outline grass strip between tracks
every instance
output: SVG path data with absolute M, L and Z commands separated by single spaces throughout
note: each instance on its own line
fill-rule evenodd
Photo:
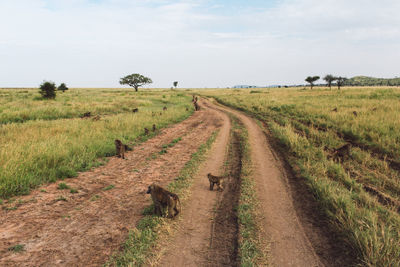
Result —
M 168 231 L 169 225 L 171 220 L 153 215 L 153 205 L 152 205 L 144 209 L 143 213 L 144 217 L 139 221 L 135 229 L 131 230 L 126 241 L 124 243 L 122 252 L 112 256 L 104 266 L 141 266 L 147 263 L 147 259 L 152 249 L 156 244 L 161 232 Z M 206 142 L 200 146 L 197 152 L 193 153 L 191 159 L 187 162 L 177 178 L 167 186 L 169 190 L 181 196 L 185 196 L 193 182 L 193 178 L 200 165 L 206 158 L 207 151 L 209 151 L 217 136 L 218 132 L 215 130 Z M 186 197 L 180 197 L 182 201 Z
M 267 245 L 265 240 L 261 240 L 260 236 L 261 230 L 259 224 L 261 215 L 256 213 L 259 202 L 256 193 L 256 183 L 252 176 L 252 164 L 250 152 L 250 147 L 248 139 L 248 134 L 247 129 L 243 126 L 238 119 L 232 116 L 233 126 L 233 130 L 237 131 L 240 142 L 240 149 L 242 154 L 241 163 L 242 165 L 240 177 L 241 181 L 240 188 L 240 194 L 238 210 L 239 234 L 239 258 L 240 266 L 264 266 L 268 265 L 268 259 L 267 255 L 269 246 Z

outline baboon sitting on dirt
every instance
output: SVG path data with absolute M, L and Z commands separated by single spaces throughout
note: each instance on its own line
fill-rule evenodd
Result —
M 117 156 L 123 158 L 121 159 L 125 159 L 124 154 L 126 151 L 130 151 L 133 149 L 128 146 L 124 144 L 118 139 L 116 139 L 114 143 L 115 143 L 116 150 Z
M 176 216 L 180 213 L 180 202 L 179 197 L 175 194 L 153 183 L 153 184 L 148 187 L 147 194 L 150 194 L 154 204 L 154 213 L 159 216 L 163 216 L 164 211 L 165 207 L 168 207 L 168 218 L 172 218 Z M 178 201 L 179 203 L 179 210 L 178 207 Z
M 214 185 L 215 184 L 216 184 L 218 188 L 218 190 L 224 191 L 223 190 L 222 184 L 223 180 L 224 177 L 222 176 L 215 176 L 210 173 L 208 173 L 208 176 L 207 174 L 210 184 L 210 189 L 212 192 Z

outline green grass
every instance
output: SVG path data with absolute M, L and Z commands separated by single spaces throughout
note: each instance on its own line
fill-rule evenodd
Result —
M 250 153 L 250 147 L 248 139 L 248 134 L 246 129 L 236 118 L 232 118 L 232 130 L 239 132 L 240 148 L 242 154 L 241 163 L 242 164 L 240 176 L 240 195 L 238 208 L 239 238 L 239 252 L 240 266 L 268 266 L 268 260 L 267 255 L 268 245 L 266 245 L 266 240 L 262 240 L 259 223 L 260 219 L 260 214 L 257 214 L 257 208 L 259 204 L 256 192 L 256 186 L 255 181 L 252 177 L 252 165 Z
M 25 245 L 21 244 L 17 244 L 17 245 L 12 246 L 8 248 L 9 251 L 16 252 L 21 252 L 25 250 Z
M 399 206 L 381 200 L 385 197 L 395 202 L 400 199 L 400 172 L 396 168 L 400 155 L 400 88 L 343 88 L 341 92 L 334 90 L 330 91 L 325 88 L 318 88 L 311 90 L 289 89 L 260 89 L 264 94 L 259 93 L 255 96 L 247 90 L 233 90 L 204 91 L 207 95 L 215 97 L 219 102 L 243 111 L 265 123 L 271 135 L 279 145 L 282 152 L 296 173 L 305 180 L 321 209 L 330 220 L 331 225 L 346 243 L 350 244 L 364 266 L 400 266 L 400 223 Z M 341 162 L 335 161 L 330 157 L 335 149 L 348 142 L 353 143 L 349 157 Z M 364 188 L 375 188 L 376 194 L 371 193 Z M 337 107 L 337 112 L 332 110 Z M 352 113 L 357 112 L 357 117 Z
M 71 89 L 64 93 L 60 93 L 55 100 L 34 100 L 38 90 L 2 90 L 0 92 L 0 123 L 6 123 L 0 126 L 0 189 L 0 198 L 8 198 L 15 195 L 29 194 L 30 190 L 44 183 L 53 182 L 57 180 L 76 176 L 78 171 L 83 171 L 104 164 L 104 157 L 115 155 L 114 139 L 119 139 L 125 143 L 129 143 L 133 145 L 151 138 L 155 133 L 144 136 L 143 127 L 151 128 L 154 123 L 160 129 L 174 123 L 180 122 L 192 114 L 193 109 L 186 110 L 191 104 L 191 98 L 173 91 L 141 91 L 136 93 L 129 89 Z M 99 121 L 78 118 L 85 111 L 89 111 L 102 117 Z M 26 113 L 27 118 L 17 122 L 15 118 L 21 116 Z M 134 113 L 130 110 L 137 106 L 140 112 Z M 168 106 L 168 111 L 162 112 L 162 106 Z
M 153 215 L 153 207 L 149 205 L 143 212 L 144 216 L 133 230 L 131 230 L 127 239 L 124 244 L 122 252 L 112 256 L 109 261 L 104 265 L 109 266 L 141 266 L 145 264 L 148 259 L 151 249 L 156 243 L 159 237 L 159 233 L 168 226 L 170 220 Z M 191 158 L 182 169 L 175 181 L 169 184 L 168 190 L 177 194 L 180 196 L 181 202 L 184 198 L 181 196 L 187 194 L 190 187 L 193 182 L 193 177 L 198 170 L 200 165 L 206 158 L 206 153 L 210 148 L 216 137 L 217 133 L 215 131 L 206 142 L 200 146 L 197 152 L 193 153 Z
M 61 190 L 70 189 L 70 186 L 66 185 L 68 184 L 63 183 L 59 183 L 57 189 Z
M 112 185 L 106 186 L 108 187 L 103 188 L 103 191 L 107 191 L 113 189 L 115 186 L 111 184 Z

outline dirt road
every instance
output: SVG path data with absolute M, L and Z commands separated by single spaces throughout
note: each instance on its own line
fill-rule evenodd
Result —
M 208 101 L 203 101 L 203 105 L 209 109 L 213 109 L 223 114 L 231 113 L 243 123 L 248 132 L 251 149 L 251 156 L 254 167 L 254 178 L 257 184 L 257 193 L 264 218 L 262 223 L 264 231 L 264 239 L 269 241 L 271 245 L 271 257 L 272 265 L 279 266 L 315 266 L 334 265 L 326 261 L 322 263 L 307 235 L 293 205 L 293 199 L 285 171 L 280 163 L 273 155 L 264 133 L 254 120 L 243 114 L 229 108 L 214 104 Z M 232 193 L 228 190 L 221 194 L 207 191 L 207 182 L 204 178 L 209 170 L 222 173 L 224 168 L 221 159 L 225 157 L 223 153 L 223 147 L 227 145 L 228 120 L 224 119 L 224 133 L 219 136 L 219 141 L 214 149 L 213 157 L 204 163 L 203 169 L 197 177 L 190 203 L 184 211 L 183 220 L 179 232 L 166 252 L 159 262 L 159 266 L 236 266 L 237 262 L 229 259 L 236 256 L 223 252 L 213 256 L 214 248 L 210 247 L 210 239 L 215 238 L 215 234 L 212 230 L 221 214 L 213 214 L 212 210 L 216 207 L 223 205 L 224 194 L 228 195 Z M 229 248 L 235 246 L 235 242 L 229 241 L 229 236 L 221 235 L 218 241 L 224 243 L 221 250 L 237 252 L 237 250 Z M 234 213 L 233 209 L 222 209 L 223 215 L 229 216 L 229 213 Z M 325 247 L 323 238 L 317 242 L 320 247 Z M 238 185 L 236 181 L 229 181 L 232 186 Z M 235 140 L 231 140 L 232 147 Z M 231 229 L 236 227 L 232 224 Z
M 165 185 L 172 181 L 200 144 L 204 143 L 215 129 L 221 130 L 207 159 L 196 176 L 191 195 L 184 206 L 178 231 L 159 260 L 159 266 L 238 266 L 237 236 L 238 232 L 236 210 L 239 193 L 241 152 L 227 113 L 231 113 L 241 121 L 248 131 L 254 172 L 261 212 L 264 216 L 262 223 L 264 239 L 271 243 L 271 263 L 276 266 L 335 266 L 331 245 L 322 228 L 315 227 L 312 217 L 303 212 L 298 202 L 303 200 L 292 186 L 290 180 L 281 163 L 273 154 L 265 134 L 253 119 L 241 113 L 205 100 L 201 100 L 201 110 L 185 121 L 166 129 L 159 135 L 140 145 L 127 155 L 127 161 L 112 157 L 106 165 L 64 181 L 79 192 L 75 194 L 57 189 L 57 184 L 48 185 L 21 199 L 17 210 L 0 210 L 0 266 L 98 266 L 105 262 L 111 253 L 117 250 L 126 237 L 128 230 L 132 228 L 142 216 L 141 211 L 151 202 L 144 192 L 151 181 Z M 210 172 L 216 175 L 229 173 L 223 192 L 210 191 L 206 175 Z M 159 154 L 163 144 L 167 144 L 177 137 L 183 138 L 165 154 Z M 8 247 L 23 243 L 25 250 L 19 253 L 10 252 Z M 104 189 L 111 185 L 115 186 L 109 190 Z M 310 209 L 308 214 L 315 213 Z
M 42 187 L 27 196 L 20 197 L 12 203 L 5 203 L 5 208 L 0 210 L 0 266 L 99 266 L 107 260 L 111 253 L 117 251 L 127 236 L 128 230 L 133 228 L 141 217 L 143 209 L 151 203 L 149 196 L 144 194 L 148 185 L 154 182 L 165 185 L 171 182 L 178 174 L 180 170 L 202 143 L 208 139 L 213 131 L 221 126 L 221 119 L 215 116 L 215 111 L 204 109 L 196 113 L 188 119 L 169 128 L 164 129 L 161 133 L 138 146 L 131 152 L 126 155 L 127 161 L 114 157 L 105 165 L 88 172 L 81 173 L 77 178 L 67 179 L 63 181 L 72 188 L 77 189 L 79 193 L 73 194 L 68 190 L 60 190 L 56 188 L 59 182 Z M 160 154 L 163 145 L 179 137 L 183 138 L 174 146 L 168 149 L 168 153 Z M 23 245 L 25 251 L 17 252 L 9 251 L 10 246 Z

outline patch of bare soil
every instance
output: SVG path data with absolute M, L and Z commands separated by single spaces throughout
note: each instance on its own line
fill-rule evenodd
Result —
M 141 217 L 143 209 L 151 203 L 150 198 L 145 193 L 148 185 L 155 181 L 164 186 L 172 181 L 178 174 L 180 170 L 202 143 L 208 139 L 212 132 L 221 126 L 222 121 L 215 111 L 208 109 L 202 109 L 185 121 L 162 130 L 160 134 L 135 147 L 133 151 L 126 154 L 127 160 L 114 157 L 104 166 L 82 173 L 76 178 L 63 181 L 72 188 L 77 189 L 78 193 L 73 194 L 68 190 L 60 190 L 56 188 L 59 182 L 42 187 L 34 191 L 29 196 L 20 197 L 19 205 L 16 210 L 0 210 L 0 266 L 97 266 L 103 264 L 113 252 L 117 251 L 127 235 L 128 229 L 132 229 Z M 177 137 L 182 137 L 182 140 L 168 150 L 167 154 L 158 154 L 162 149 L 162 145 L 167 144 Z M 24 250 L 20 252 L 13 252 L 8 249 L 17 244 L 24 245 Z

